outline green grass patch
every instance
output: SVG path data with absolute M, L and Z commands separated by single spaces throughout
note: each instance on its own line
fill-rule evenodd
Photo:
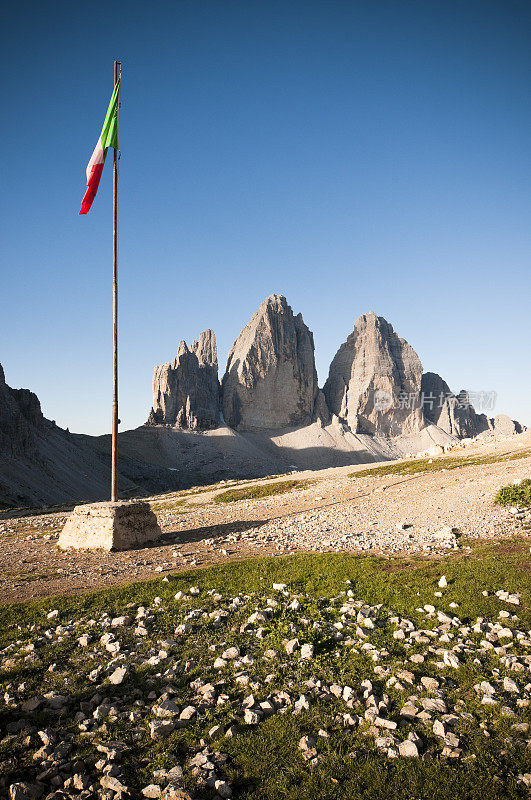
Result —
M 531 456 L 531 449 L 527 449 L 517 453 L 494 454 L 481 456 L 455 456 L 435 458 L 414 459 L 397 463 L 392 463 L 351 473 L 349 477 L 353 478 L 368 477 L 375 477 L 391 475 L 414 475 L 422 473 L 457 469 L 465 467 L 490 464 L 518 460 Z
M 299 480 L 288 480 L 260 485 L 248 486 L 240 488 L 229 489 L 215 496 L 214 502 L 219 504 L 224 503 L 235 502 L 241 500 L 247 500 L 262 499 L 271 496 L 282 494 L 298 488 L 303 488 L 310 482 Z
M 387 675 L 396 673 L 413 651 L 426 652 L 428 645 L 412 645 L 409 649 L 393 637 L 391 614 L 405 615 L 420 627 L 432 627 L 438 622 L 417 609 L 430 602 L 468 625 L 479 616 L 495 622 L 502 608 L 518 615 L 517 627 L 523 631 L 531 626 L 528 541 L 517 539 L 474 545 L 469 553 L 456 552 L 441 559 L 388 559 L 381 557 L 333 553 L 260 558 L 181 573 L 165 582 L 162 578 L 78 596 L 5 605 L 0 608 L 0 647 L 8 648 L 0 688 L 10 696 L 24 686 L 25 697 L 51 691 L 70 695 L 70 710 L 59 717 L 42 707 L 30 719 L 40 729 L 59 726 L 74 744 L 69 760 L 84 759 L 94 783 L 100 778 L 93 765 L 100 756 L 95 747 L 99 741 L 124 740 L 130 748 L 123 758 L 126 782 L 139 797 L 141 788 L 153 782 L 153 769 L 184 766 L 187 786 L 195 797 L 213 800 L 213 788 L 196 788 L 186 764 L 213 725 L 237 724 L 236 736 L 211 743 L 214 751 L 230 757 L 217 771 L 231 783 L 234 800 L 455 800 L 525 800 L 526 790 L 516 777 L 527 770 L 524 736 L 517 737 L 510 725 L 524 720 L 527 709 L 517 709 L 517 716 L 504 720 L 498 709 L 482 706 L 473 686 L 482 680 L 495 680 L 497 688 L 505 672 L 492 649 L 475 659 L 482 633 L 467 633 L 475 648 L 457 670 L 442 670 L 444 693 L 452 707 L 462 696 L 467 717 L 460 717 L 455 730 L 465 746 L 464 757 L 456 762 L 443 758 L 432 733 L 432 721 L 415 724 L 425 743 L 425 755 L 419 759 L 389 758 L 376 750 L 366 721 L 351 730 L 342 723 L 341 714 L 349 710 L 340 699 L 315 700 L 303 714 L 275 714 L 254 727 L 241 725 L 241 700 L 252 692 L 258 701 L 281 689 L 297 698 L 314 676 L 327 684 L 337 681 L 360 692 L 360 682 L 370 676 L 377 696 L 389 693 L 394 716 L 408 694 L 426 695 L 419 677 L 433 672 L 433 666 L 407 664 L 415 675 L 416 688 L 386 687 Z M 149 738 L 150 704 L 170 686 L 180 707 L 189 702 L 191 682 L 198 678 L 214 683 L 230 700 L 203 709 L 194 722 L 158 743 Z M 329 626 L 340 618 L 347 591 L 372 605 L 382 604 L 381 625 L 369 633 L 371 643 L 389 651 L 382 663 L 390 671 L 378 675 L 368 651 L 339 642 Z M 150 607 L 149 635 L 139 638 L 129 629 L 114 629 L 130 672 L 120 686 L 88 680 L 89 670 L 106 665 L 114 657 L 99 644 L 101 634 L 110 630 L 101 615 L 135 614 L 138 606 Z M 42 769 L 31 758 L 39 743 L 35 736 L 28 747 L 22 731 L 0 741 L 0 758 L 7 783 L 31 778 Z M 90 740 L 80 733 L 72 713 L 83 704 L 90 722 L 95 691 L 101 698 L 120 703 L 133 713 L 107 717 Z M 233 678 L 240 670 L 230 665 L 214 671 L 213 660 L 226 647 L 237 644 L 251 659 L 249 684 L 238 685 Z M 315 657 L 309 662 L 286 657 L 282 641 L 294 636 L 315 646 Z M 264 609 L 270 597 L 278 601 L 257 637 L 254 632 L 242 633 L 241 626 L 257 608 Z M 319 760 L 311 766 L 304 762 L 298 743 L 303 734 L 315 737 Z M 226 608 L 237 594 L 242 605 L 217 624 L 212 620 L 212 609 Z M 492 594 L 499 589 L 521 593 L 521 605 L 508 607 Z M 0 713 L 7 725 L 20 719 L 20 712 L 7 703 Z M 449 582 L 442 598 L 433 599 L 442 572 Z M 518 683 L 522 697 L 528 674 L 508 672 Z M 77 637 L 86 631 L 92 639 L 88 649 L 78 646 Z M 289 591 L 287 598 L 272 589 L 272 583 L 285 583 Z M 297 594 L 302 608 L 291 611 L 287 604 Z M 489 738 L 478 728 L 480 719 L 489 721 Z M 190 627 L 180 638 L 175 628 L 186 620 Z M 510 653 L 523 653 L 523 645 L 514 640 Z M 50 608 L 60 611 L 57 620 L 46 620 Z M 278 651 L 279 658 L 263 657 L 269 647 Z M 396 730 L 399 739 L 406 738 L 409 726 Z M 155 660 L 161 649 L 169 653 L 160 664 Z M 190 586 L 198 586 L 199 595 L 189 596 Z M 319 729 L 328 731 L 328 739 L 317 736 Z M 176 591 L 187 593 L 184 598 L 174 599 Z M 61 626 L 54 636 L 46 633 Z M 361 701 L 355 711 L 365 711 Z M 459 603 L 455 612 L 448 603 Z
M 171 499 L 160 501 L 150 501 L 149 505 L 153 512 L 161 512 L 177 510 L 179 508 L 185 505 L 187 501 L 186 498 L 181 498 L 177 499 Z
M 517 506 L 526 508 L 531 506 L 531 479 L 527 479 L 516 485 L 512 484 L 500 488 L 494 498 L 494 504 L 502 506 Z
M 177 573 L 167 582 L 157 578 L 70 597 L 53 597 L 22 603 L 7 603 L 0 606 L 0 647 L 17 638 L 20 627 L 42 622 L 43 614 L 53 608 L 59 609 L 62 618 L 79 614 L 93 616 L 106 612 L 112 615 L 121 614 L 127 604 L 150 604 L 157 595 L 169 601 L 178 590 L 187 591 L 192 584 L 204 591 L 213 588 L 225 594 L 264 591 L 275 583 L 286 583 L 292 592 L 305 591 L 318 598 L 331 596 L 344 589 L 347 579 L 355 593 L 372 603 L 384 603 L 400 613 L 415 615 L 413 607 L 432 602 L 439 577 L 444 572 L 451 587 L 452 599 L 460 605 L 460 615 L 468 618 L 496 616 L 501 606 L 497 598 L 480 594 L 483 589 L 492 592 L 501 589 L 522 594 L 522 605 L 517 609 L 524 626 L 531 629 L 531 586 L 528 579 L 531 562 L 528 541 L 516 538 L 482 544 L 470 539 L 471 551 L 464 552 L 457 551 L 440 560 L 419 557 L 395 558 L 342 553 L 302 554 L 277 557 L 266 557 L 224 563 L 211 567 Z

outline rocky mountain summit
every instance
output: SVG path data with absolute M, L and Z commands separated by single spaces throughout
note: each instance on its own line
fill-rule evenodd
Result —
M 153 382 L 153 405 L 148 420 L 148 424 L 168 424 L 191 430 L 205 430 L 217 427 L 219 420 L 219 390 L 217 353 L 215 336 L 212 330 L 205 330 L 189 349 L 183 339 L 180 343 L 174 361 L 154 367 Z
M 340 347 L 331 364 L 328 378 L 324 387 L 324 393 L 329 410 L 345 422 L 352 431 L 372 435 L 395 436 L 419 430 L 426 426 L 420 403 L 411 402 L 420 395 L 423 365 L 411 346 L 396 334 L 392 326 L 382 317 L 371 312 L 359 317 L 352 332 Z
M 264 301 L 234 342 L 220 386 L 217 376 L 217 359 L 214 333 L 208 329 L 190 348 L 182 341 L 174 361 L 155 368 L 153 380 L 153 405 L 148 421 L 149 425 L 165 425 L 196 431 L 215 429 L 225 423 L 231 430 L 243 432 L 272 432 L 305 427 L 316 421 L 323 427 L 333 423 L 337 431 L 386 439 L 413 437 L 423 431 L 437 429 L 437 436 L 468 438 L 490 431 L 504 435 L 521 432 L 522 426 L 504 415 L 491 419 L 475 411 L 466 390 L 454 395 L 445 381 L 435 373 L 423 373 L 421 361 L 412 347 L 394 331 L 392 325 L 372 311 L 359 317 L 352 331 L 333 358 L 323 390 L 319 390 L 315 365 L 313 336 L 300 314 L 295 316 L 284 295 L 273 294 Z M 429 432 L 424 442 L 434 437 Z
M 504 437 L 523 431 L 522 426 L 503 414 L 491 419 L 475 411 L 465 390 L 454 396 L 445 381 L 434 373 L 423 373 L 419 356 L 385 319 L 371 312 L 358 318 L 352 332 L 334 355 L 323 391 L 319 389 L 315 364 L 313 335 L 300 314 L 295 315 L 284 296 L 275 293 L 265 300 L 238 336 L 230 352 L 222 383 L 218 379 L 216 339 L 212 330 L 205 330 L 189 348 L 183 340 L 173 361 L 155 367 L 153 378 L 153 405 L 146 425 L 119 434 L 119 490 L 122 497 L 143 495 L 227 479 L 257 477 L 299 469 L 315 469 L 385 460 L 452 447 L 461 439 L 482 436 Z M 43 416 L 37 396 L 27 389 L 10 389 L 0 366 L 0 507 L 99 500 L 108 497 L 110 466 L 110 436 L 95 437 L 67 432 Z
M 301 313 L 295 317 L 284 296 L 272 295 L 264 301 L 237 338 L 229 354 L 226 371 L 222 383 L 222 405 L 224 418 L 228 425 L 239 430 L 274 429 L 307 424 L 312 420 L 318 389 L 314 355 L 313 334 L 304 323 Z

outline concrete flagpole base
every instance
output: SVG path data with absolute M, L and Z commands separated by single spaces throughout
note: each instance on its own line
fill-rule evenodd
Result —
M 119 501 L 115 502 L 101 502 L 76 506 L 67 521 L 59 537 L 58 546 L 62 549 L 91 549 L 124 550 L 140 547 L 149 542 L 157 540 L 162 534 L 157 519 L 148 502 L 134 501 Z

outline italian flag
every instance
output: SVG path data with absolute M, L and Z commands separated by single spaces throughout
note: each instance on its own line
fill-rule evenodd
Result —
M 120 87 L 120 79 L 117 80 L 108 108 L 102 130 L 96 146 L 91 157 L 86 170 L 87 182 L 87 187 L 79 214 L 87 214 L 90 209 L 97 192 L 108 148 L 111 147 L 118 149 L 118 111 Z

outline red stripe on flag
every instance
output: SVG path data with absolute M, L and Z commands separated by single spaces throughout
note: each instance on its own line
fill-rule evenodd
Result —
M 103 162 L 92 165 L 90 177 L 87 184 L 87 189 L 82 202 L 82 206 L 79 214 L 87 214 L 90 209 L 97 192 L 103 169 L 104 164 Z

